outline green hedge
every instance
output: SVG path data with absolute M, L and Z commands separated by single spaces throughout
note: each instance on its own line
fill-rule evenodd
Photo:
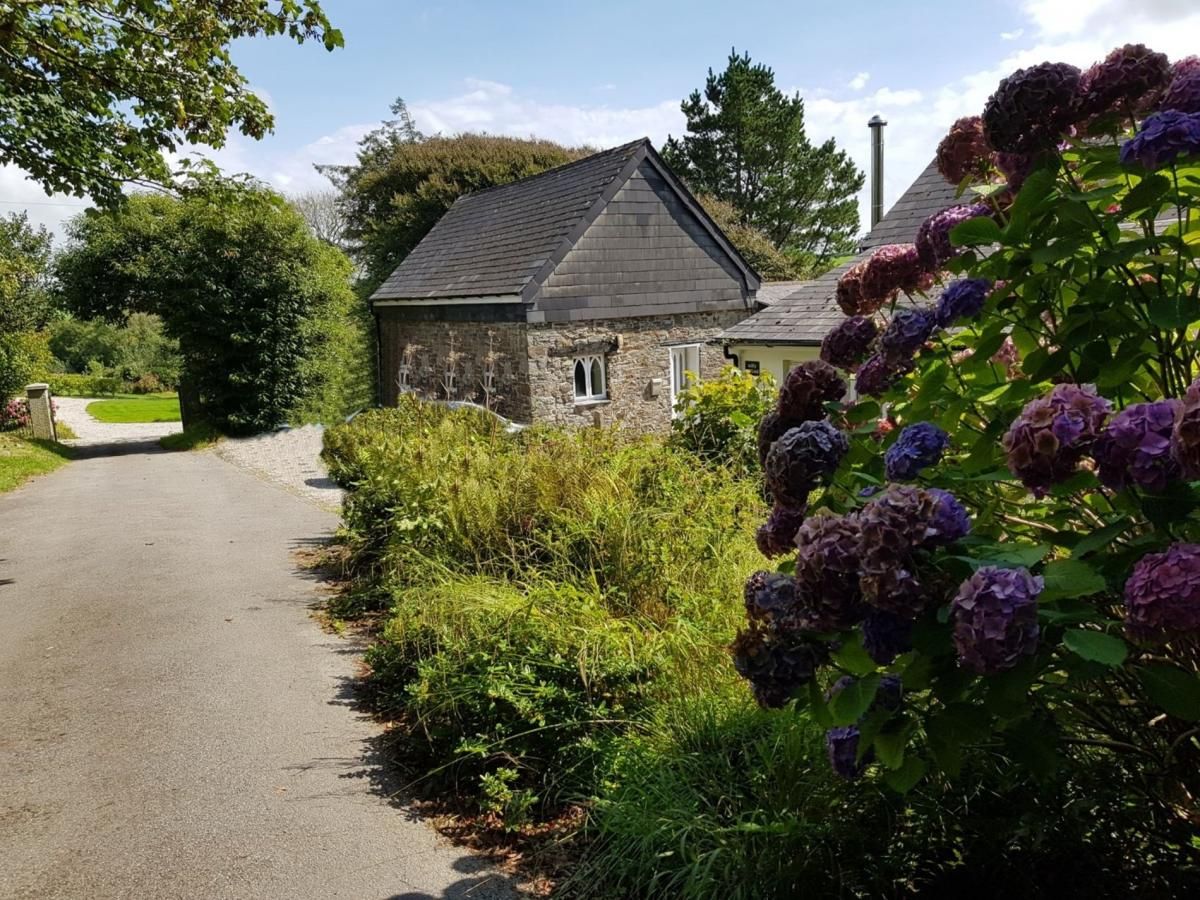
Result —
M 59 373 L 44 376 L 52 395 L 74 397 L 95 397 L 115 395 L 126 391 L 126 385 L 121 379 L 114 377 Z

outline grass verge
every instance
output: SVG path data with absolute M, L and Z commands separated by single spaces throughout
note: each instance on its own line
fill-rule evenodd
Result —
M 32 477 L 51 472 L 66 463 L 71 457 L 70 449 L 53 442 L 0 435 L 0 493 L 12 490 Z
M 203 449 L 216 443 L 222 436 L 215 428 L 205 423 L 201 423 L 183 431 L 164 436 L 158 440 L 161 447 L 170 451 L 185 451 Z
M 180 408 L 177 395 L 145 395 L 137 397 L 99 400 L 86 406 L 87 413 L 99 421 L 107 423 L 140 423 L 177 422 L 181 420 Z

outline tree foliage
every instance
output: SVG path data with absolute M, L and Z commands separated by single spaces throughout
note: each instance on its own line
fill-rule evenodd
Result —
M 415 129 L 401 99 L 392 106 L 397 117 L 361 139 L 355 165 L 321 167 L 342 193 L 347 235 L 369 287 L 375 286 L 391 273 L 458 198 L 464 194 L 527 177 L 584 156 L 588 150 L 566 148 L 549 141 L 474 134 L 426 138 Z
M 789 98 L 776 87 L 773 70 L 734 52 L 730 55 L 726 69 L 718 75 L 710 69 L 703 93 L 697 89 L 680 105 L 687 120 L 687 133 L 680 138 L 670 137 L 663 149 L 664 159 L 699 193 L 711 195 L 734 206 L 741 222 L 764 232 L 776 248 L 803 253 L 816 269 L 825 269 L 834 257 L 852 252 L 859 224 L 856 194 L 864 184 L 864 175 L 832 139 L 815 146 L 806 134 L 803 99 L 798 95 Z
M 763 232 L 742 222 L 736 209 L 731 204 L 709 195 L 699 195 L 697 199 L 728 239 L 764 281 L 786 281 L 799 279 L 816 274 L 777 248 Z
M 51 313 L 47 285 L 52 238 L 45 227 L 32 227 L 23 211 L 0 217 L 0 404 L 19 391 L 29 382 L 46 356 L 44 342 L 37 339 L 34 332 L 45 324 Z
M 69 244 L 58 260 L 57 273 L 66 304 L 79 316 L 121 321 L 132 311 L 160 315 L 168 334 L 178 339 L 183 363 L 182 385 L 196 398 L 203 416 L 227 433 L 247 433 L 278 426 L 325 389 L 332 370 L 319 364 L 334 336 L 329 325 L 352 315 L 356 303 L 349 287 L 349 261 L 336 249 L 313 238 L 299 214 L 283 198 L 255 184 L 206 178 L 193 183 L 181 199 L 155 195 L 134 195 L 124 206 L 108 211 L 90 210 L 68 224 Z M 370 367 L 354 371 L 368 383 Z
M 224 0 L 220 3 L 111 0 L 60 0 L 50 3 L 16 2 L 0 7 L 0 162 L 19 165 L 49 192 L 89 194 L 100 204 L 112 204 L 128 182 L 169 183 L 172 174 L 164 155 L 196 143 L 220 148 L 231 126 L 256 140 L 272 129 L 274 122 L 265 102 L 253 92 L 231 58 L 230 47 L 236 39 L 283 34 L 297 41 L 320 40 L 329 51 L 342 45 L 342 36 L 329 22 L 318 0 Z

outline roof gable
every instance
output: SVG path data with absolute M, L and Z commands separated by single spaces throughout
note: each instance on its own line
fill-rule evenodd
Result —
M 791 294 L 722 333 L 719 339 L 729 343 L 770 343 L 807 345 L 818 344 L 845 316 L 836 303 L 836 285 L 842 274 L 851 266 L 870 255 L 871 251 L 884 244 L 913 242 L 920 224 L 933 213 L 965 201 L 957 197 L 957 186 L 947 183 L 932 161 L 860 243 L 860 252 L 848 262 L 799 287 Z
M 758 277 L 682 184 L 671 174 L 646 138 L 514 182 L 461 196 L 372 296 L 371 300 L 448 301 L 458 298 L 510 298 L 513 294 L 530 301 L 540 286 L 643 162 L 653 166 L 693 213 L 740 272 L 749 291 L 758 287 Z

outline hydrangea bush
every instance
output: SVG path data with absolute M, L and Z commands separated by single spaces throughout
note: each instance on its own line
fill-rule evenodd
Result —
M 957 121 L 937 151 L 938 168 L 960 190 L 957 204 L 930 217 L 908 244 L 887 245 L 845 272 L 836 299 L 848 318 L 824 340 L 820 362 L 796 367 L 759 429 L 759 451 L 775 508 L 759 542 L 779 569 L 755 574 L 747 588 L 748 623 L 733 645 L 735 664 L 763 705 L 804 707 L 827 727 L 830 765 L 839 777 L 879 779 L 903 792 L 925 779 L 953 779 L 967 752 L 984 752 L 1045 777 L 1084 754 L 1122 754 L 1144 774 L 1144 796 L 1171 816 L 1200 821 L 1200 360 L 1200 59 L 1171 60 L 1141 45 L 1128 45 L 1084 71 L 1047 62 L 1003 78 L 979 116 Z M 848 373 L 854 373 L 858 401 L 846 402 Z

